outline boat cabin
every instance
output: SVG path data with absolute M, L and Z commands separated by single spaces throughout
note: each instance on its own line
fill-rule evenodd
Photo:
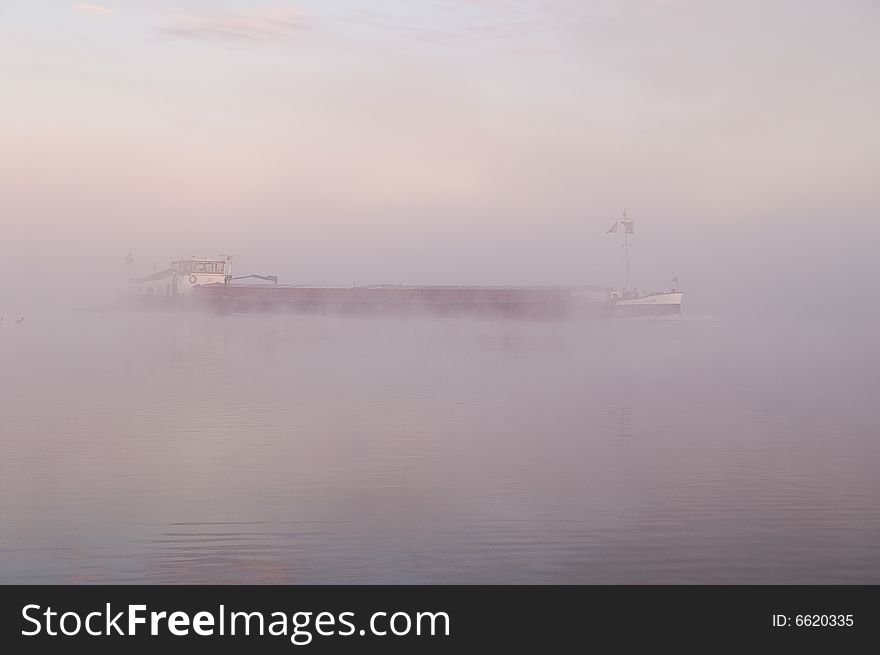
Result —
M 172 260 L 170 267 L 147 276 L 136 278 L 129 278 L 128 287 L 130 292 L 143 295 L 168 296 L 184 296 L 191 295 L 194 286 L 226 283 L 231 275 L 231 258 L 219 259 L 198 258 L 193 256 L 189 258 L 180 258 Z

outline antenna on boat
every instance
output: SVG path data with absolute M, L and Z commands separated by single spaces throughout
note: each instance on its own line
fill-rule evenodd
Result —
M 621 218 L 614 222 L 611 227 L 607 230 L 606 234 L 617 233 L 618 224 L 624 225 L 624 246 L 625 276 L 625 287 L 624 291 L 628 294 L 629 290 L 629 286 L 630 270 L 631 266 L 629 262 L 629 249 L 630 251 L 629 235 L 634 233 L 634 220 L 630 218 L 625 207 Z

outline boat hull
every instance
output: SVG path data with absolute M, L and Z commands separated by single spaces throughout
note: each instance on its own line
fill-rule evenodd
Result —
M 638 298 L 616 300 L 614 307 L 614 313 L 616 317 L 626 318 L 635 317 L 668 316 L 676 316 L 681 314 L 682 300 L 683 294 L 679 292 L 669 292 L 671 293 L 653 294 Z
M 609 290 L 602 288 L 582 287 L 415 287 L 393 286 L 338 288 L 213 285 L 194 288 L 193 299 L 199 304 L 221 312 L 253 312 L 373 315 L 396 315 L 425 314 L 439 316 L 476 315 L 533 318 L 555 318 L 611 316 L 614 306 Z
M 189 296 L 171 296 L 124 294 L 120 296 L 119 306 L 155 310 L 207 311 L 217 313 L 243 313 L 377 315 L 403 316 L 408 315 L 427 315 L 445 317 L 468 315 L 514 318 L 555 319 L 584 318 L 624 318 L 679 315 L 681 311 L 681 293 L 654 294 L 638 298 L 614 299 L 612 290 L 598 287 L 408 287 L 398 286 L 330 288 L 265 285 L 216 285 L 195 286 Z

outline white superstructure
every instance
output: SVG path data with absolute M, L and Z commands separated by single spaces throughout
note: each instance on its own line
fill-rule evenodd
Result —
M 143 277 L 129 277 L 128 286 L 130 292 L 142 295 L 167 296 L 187 296 L 192 294 L 193 286 L 223 283 L 231 276 L 231 257 L 220 259 L 192 257 L 188 258 L 179 258 L 172 261 L 169 268 Z

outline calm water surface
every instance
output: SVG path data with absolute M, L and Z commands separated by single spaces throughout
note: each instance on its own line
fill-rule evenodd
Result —
M 234 316 L 72 312 L 33 314 L 20 326 L 7 318 L 0 326 L 0 583 L 198 582 L 319 583 L 685 583 L 880 582 L 880 361 L 876 323 L 695 320 L 584 324 L 460 320 Z

